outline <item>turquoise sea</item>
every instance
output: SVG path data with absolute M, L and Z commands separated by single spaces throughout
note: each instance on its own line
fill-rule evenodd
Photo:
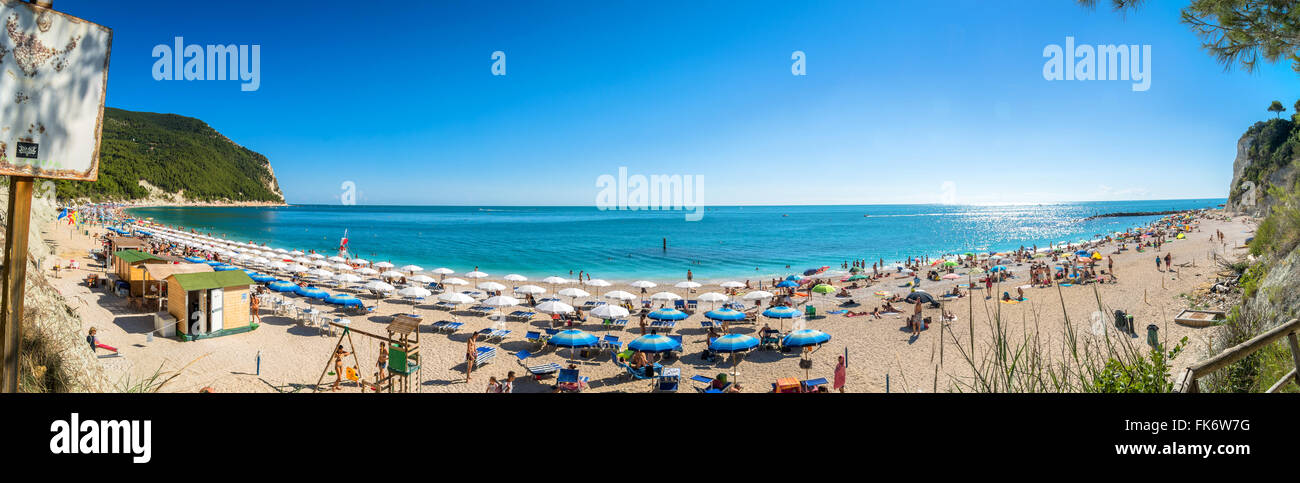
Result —
M 513 272 L 536 278 L 583 270 L 607 280 L 682 280 L 689 268 L 697 280 L 760 278 L 828 265 L 838 270 L 843 261 L 858 259 L 896 261 L 915 256 L 976 251 L 999 251 L 1065 241 L 1075 242 L 1147 224 L 1159 216 L 1102 218 L 1084 221 L 1087 216 L 1116 212 L 1144 212 L 1217 207 L 1224 199 L 1087 202 L 1032 205 L 973 206 L 965 205 L 733 206 L 708 207 L 701 221 L 686 221 L 681 211 L 601 211 L 593 207 L 512 207 L 337 205 L 300 205 L 280 207 L 155 207 L 130 209 L 134 215 L 235 240 L 333 254 L 346 228 L 352 255 L 376 261 L 387 260 L 397 265 L 414 264 L 427 268 L 448 267 L 461 274 L 478 267 L 494 277 Z

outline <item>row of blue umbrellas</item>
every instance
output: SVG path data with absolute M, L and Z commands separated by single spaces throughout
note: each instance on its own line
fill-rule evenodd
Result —
M 678 340 L 661 334 L 650 334 L 638 338 L 628 343 L 628 349 L 637 351 L 657 353 L 678 350 L 682 346 Z M 722 353 L 730 353 L 746 351 L 757 347 L 760 343 L 759 339 L 743 334 L 728 334 L 710 341 L 709 346 L 711 351 Z M 571 329 L 557 333 L 549 339 L 548 343 L 559 347 L 574 348 L 592 347 L 599 343 L 599 338 L 582 330 Z M 829 334 L 813 329 L 801 329 L 788 334 L 783 340 L 783 345 L 791 347 L 803 347 L 824 344 L 830 340 Z

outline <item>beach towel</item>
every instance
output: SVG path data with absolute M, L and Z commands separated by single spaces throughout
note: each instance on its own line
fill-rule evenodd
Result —
M 878 296 L 885 297 L 889 296 L 889 293 L 885 291 L 877 291 L 873 294 Z
M 1001 300 L 1001 303 L 1008 304 L 1017 304 L 1021 302 L 1018 300 Z
M 1069 287 L 1073 285 L 1072 283 L 1060 283 L 1062 284 L 1058 284 L 1062 287 Z
M 115 348 L 102 343 L 96 342 L 96 347 L 101 348 L 112 351 L 113 352 L 117 352 L 119 351 Z
M 827 314 L 837 315 L 841 314 L 845 314 L 849 311 L 845 309 L 840 309 L 842 310 L 838 310 L 828 311 Z

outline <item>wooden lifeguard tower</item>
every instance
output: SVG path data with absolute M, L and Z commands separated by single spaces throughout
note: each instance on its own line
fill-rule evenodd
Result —
M 372 382 L 359 377 L 357 381 L 360 391 L 365 392 L 368 387 L 375 388 L 376 392 L 409 393 L 414 386 L 415 392 L 421 392 L 422 366 L 419 351 L 419 326 L 421 319 L 399 314 L 395 315 L 387 327 L 387 337 L 344 326 L 338 342 L 331 348 L 331 354 L 313 391 L 317 391 L 333 365 L 333 348 L 341 346 L 346 339 L 355 365 L 359 372 L 362 365 L 356 355 L 356 348 L 350 335 L 354 333 L 385 342 L 388 352 L 387 367 L 384 377 Z M 414 385 L 411 381 L 411 375 L 415 375 Z

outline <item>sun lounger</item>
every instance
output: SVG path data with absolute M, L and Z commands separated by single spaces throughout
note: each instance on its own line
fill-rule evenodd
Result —
M 697 392 L 704 393 L 724 393 L 731 387 L 732 383 L 728 382 L 722 389 L 716 389 L 712 387 L 714 379 L 699 375 L 695 375 L 690 378 L 693 381 L 700 382 L 706 385 L 702 387 L 698 386 L 694 387 Z
M 441 301 L 434 304 L 434 308 L 441 310 L 445 310 L 450 311 L 455 309 L 456 305 L 448 302 Z
M 663 365 L 656 363 L 653 364 L 651 374 L 647 375 L 645 368 L 634 368 L 629 364 L 622 361 L 616 353 L 612 358 L 614 363 L 624 371 L 619 376 L 627 377 L 632 380 L 644 380 L 657 378 L 661 373 L 663 369 Z
M 614 353 L 620 352 L 622 349 L 622 344 L 618 337 L 609 335 L 605 335 L 601 341 L 599 347 L 602 349 L 607 349 Z
M 818 378 L 802 381 L 801 384 L 805 391 L 815 391 L 817 387 L 828 384 L 828 380 L 825 378 Z
M 672 358 L 677 356 L 676 352 L 685 350 L 683 336 L 679 335 L 666 335 L 671 339 L 673 339 L 677 341 L 680 348 L 676 351 L 670 352 L 669 354 Z
M 705 329 L 716 328 L 720 325 L 710 320 L 704 320 L 700 322 L 702 328 Z
M 663 369 L 656 384 L 655 391 L 658 392 L 677 392 L 680 384 L 680 369 L 676 368 L 668 368 Z
M 670 332 L 674 329 L 676 325 L 676 321 L 652 321 L 649 325 L 651 329 L 655 329 L 662 332 Z
M 523 311 L 522 310 L 513 312 L 506 316 L 507 320 L 526 322 L 532 319 L 536 314 L 535 312 Z
M 498 349 L 494 347 L 477 347 L 476 349 L 477 353 L 474 365 L 476 369 L 490 362 L 496 357 Z
M 616 328 L 626 328 L 629 322 L 629 319 L 615 319 L 612 324 Z
M 562 369 L 560 365 L 554 362 L 536 365 L 529 365 L 527 361 L 533 354 L 526 350 L 522 350 L 516 353 L 517 361 L 533 376 L 535 380 L 541 380 L 544 376 L 556 373 Z
M 698 307 L 698 300 L 686 300 L 686 311 L 692 313 L 696 311 Z
M 557 378 L 557 385 L 562 391 L 569 392 L 579 392 L 586 387 L 590 377 L 581 376 L 578 370 L 574 369 L 561 369 Z
M 478 305 L 480 306 L 476 306 L 470 307 L 467 311 L 475 315 L 479 316 L 483 316 L 488 314 L 494 309 L 489 306 Z
M 478 334 L 485 340 L 490 340 L 495 339 L 499 341 L 502 340 L 512 332 L 506 329 L 496 329 L 486 328 L 479 331 Z
M 675 300 L 674 303 L 674 308 L 680 311 L 684 311 L 685 309 L 685 302 L 682 300 Z

